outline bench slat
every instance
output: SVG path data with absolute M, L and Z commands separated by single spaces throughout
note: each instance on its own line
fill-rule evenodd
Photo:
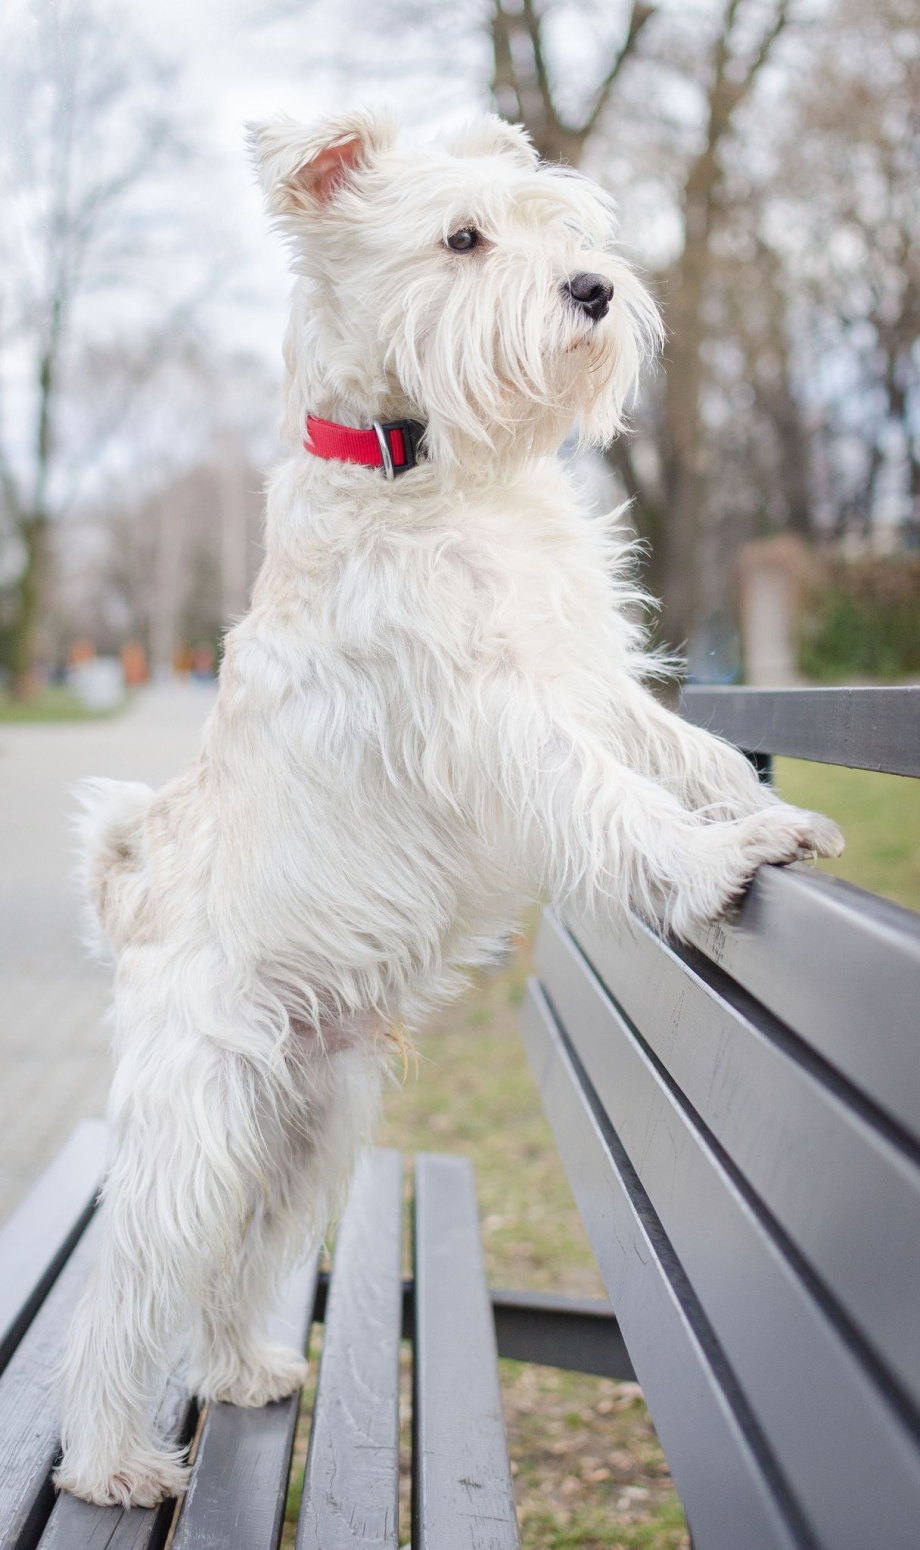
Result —
M 917 1001 L 920 978 L 920 916 L 809 867 L 761 867 L 735 923 L 719 923 L 694 934 L 696 945 L 908 1130 L 920 1141 L 920 1040 Z
M 691 1526 L 697 1550 L 740 1550 L 761 1550 L 813 1546 L 764 1439 L 746 1409 L 729 1368 L 682 1273 L 664 1231 L 575 1062 L 540 986 L 532 980 L 524 1004 L 523 1031 L 531 1066 L 584 1221 Z
M 296 1550 L 353 1550 L 359 1546 L 395 1550 L 398 1545 L 399 1474 L 399 1392 L 402 1291 L 402 1167 L 398 1152 L 379 1150 L 366 1156 L 359 1167 L 346 1211 L 337 1233 Z
M 72 1313 L 95 1255 L 99 1223 L 95 1221 L 86 1229 L 10 1360 L 0 1382 L 0 1550 L 16 1550 L 36 1537 L 54 1502 L 49 1475 L 59 1446 L 59 1418 L 55 1401 L 57 1372 L 61 1361 Z
M 82 1121 L 0 1231 L 0 1373 L 4 1368 L 23 1333 L 89 1219 L 104 1169 L 106 1129 L 101 1121 Z
M 419 1154 L 416 1161 L 415 1258 L 416 1283 L 413 1520 L 413 1550 L 519 1550 L 520 1539 L 508 1458 L 491 1307 L 485 1279 L 472 1165 L 464 1158 Z
M 916 1289 L 920 1282 L 920 1168 L 802 1060 L 767 1014 L 737 990 L 743 1009 L 727 999 L 726 986 L 713 986 L 638 921 L 619 937 L 580 925 L 575 934 L 602 982 L 670 1074 L 680 1090 L 785 1231 L 920 1407 L 920 1321 L 917 1317 Z
M 502 1357 L 628 1381 L 636 1378 L 611 1304 L 603 1299 L 564 1297 L 553 1294 L 515 1291 L 491 1287 L 490 1292 L 498 1353 Z
M 720 735 L 748 752 L 759 752 L 920 777 L 920 686 L 782 689 L 687 686 L 682 693 L 680 710 L 685 719 Z
M 556 921 L 548 919 L 539 937 L 538 962 L 554 1011 L 566 1030 L 718 1337 L 801 1504 L 820 1537 L 835 1550 L 862 1550 L 881 1536 L 888 1544 L 908 1544 L 920 1519 L 920 1447 L 788 1258 L 647 1056 L 568 935 Z
M 281 1536 L 289 1470 L 299 1407 L 299 1394 L 256 1410 L 224 1404 L 209 1405 L 200 1433 L 191 1482 L 180 1511 L 171 1550 L 221 1550 L 232 1545 L 235 1550 L 275 1550 Z M 278 1315 L 271 1329 L 272 1338 L 305 1351 L 312 1321 L 319 1259 L 316 1253 L 289 1278 Z

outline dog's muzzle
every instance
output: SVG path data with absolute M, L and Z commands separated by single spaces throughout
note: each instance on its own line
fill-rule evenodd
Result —
M 585 272 L 577 274 L 562 285 L 562 291 L 573 304 L 596 323 L 607 314 L 614 291 L 614 285 L 604 277 L 596 273 Z

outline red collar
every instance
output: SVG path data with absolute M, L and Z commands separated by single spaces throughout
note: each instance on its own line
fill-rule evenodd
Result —
M 370 429 L 362 430 L 307 415 L 304 443 L 306 450 L 319 457 L 384 469 L 388 480 L 416 466 L 419 445 L 426 426 L 412 419 L 381 423 L 375 420 Z

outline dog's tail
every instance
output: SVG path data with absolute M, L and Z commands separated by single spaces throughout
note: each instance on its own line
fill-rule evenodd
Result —
M 84 919 L 88 946 L 101 955 L 118 949 L 127 936 L 148 891 L 147 849 L 144 838 L 144 825 L 154 793 L 146 784 L 94 778 L 82 781 L 75 792 L 80 806 L 75 819 L 79 858 L 77 875 L 85 901 Z

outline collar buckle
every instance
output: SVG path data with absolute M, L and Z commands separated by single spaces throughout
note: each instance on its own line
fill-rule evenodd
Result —
M 417 466 L 418 460 L 418 446 L 425 431 L 425 426 L 420 422 L 408 419 L 389 422 L 372 421 L 372 425 L 380 448 L 382 464 L 387 480 L 391 482 L 399 475 Z M 393 431 L 399 433 L 403 458 L 398 462 L 394 461 L 392 435 Z
M 392 482 L 395 478 L 395 470 L 388 432 L 391 427 L 382 425 L 379 421 L 373 420 L 372 426 L 377 438 L 381 456 L 381 462 L 387 481 Z

